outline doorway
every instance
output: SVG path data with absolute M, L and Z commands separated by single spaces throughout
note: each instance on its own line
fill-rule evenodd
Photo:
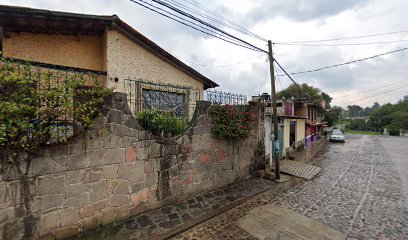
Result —
M 296 136 L 296 121 L 290 121 L 290 128 L 289 143 L 291 147 L 295 148 Z

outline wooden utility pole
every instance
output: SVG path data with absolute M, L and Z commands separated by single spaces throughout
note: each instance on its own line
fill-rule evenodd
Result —
M 274 160 L 275 166 L 275 180 L 279 181 L 280 179 L 279 155 L 279 148 L 282 146 L 279 146 L 278 135 L 278 125 L 277 110 L 276 95 L 275 80 L 275 76 L 273 63 L 274 61 L 272 49 L 272 44 L 271 40 L 268 40 L 269 56 L 270 71 L 271 83 L 271 92 L 273 115 L 273 124 L 274 138 L 272 144 L 274 144 L 275 148 Z

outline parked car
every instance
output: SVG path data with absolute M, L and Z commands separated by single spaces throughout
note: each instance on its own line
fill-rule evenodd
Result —
M 330 142 L 343 142 L 343 143 L 345 142 L 345 138 L 343 133 L 339 130 L 338 129 L 334 129 L 331 133 L 330 137 L 329 138 Z

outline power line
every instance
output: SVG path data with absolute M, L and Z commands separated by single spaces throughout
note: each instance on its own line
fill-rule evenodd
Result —
M 146 4 L 150 6 L 150 7 L 147 6 L 137 2 L 130 0 L 133 2 L 144 7 L 161 15 L 169 18 L 182 24 L 190 27 L 194 29 L 209 35 L 220 39 L 239 46 L 244 47 L 246 46 L 241 45 L 231 41 L 235 41 L 228 37 L 229 36 L 225 37 L 217 36 L 218 33 L 212 30 L 197 24 L 191 21 L 178 16 L 163 9 L 159 7 L 153 5 L 142 0 L 138 0 Z M 197 27 L 192 26 L 186 23 L 176 19 L 170 16 L 173 16 L 187 22 L 196 26 Z M 162 13 L 156 10 L 149 8 L 152 7 L 159 10 L 164 12 L 168 14 L 166 14 Z M 196 27 L 201 28 L 202 29 L 196 29 L 198 28 Z M 231 39 L 229 40 L 226 39 Z
M 375 100 L 376 102 L 385 101 L 382 99 L 387 99 L 394 96 L 399 95 L 403 95 L 402 97 L 408 93 L 408 92 L 405 91 L 408 91 L 404 89 L 402 92 L 398 92 L 391 94 L 385 95 L 387 96 L 383 96 L 377 97 L 379 96 L 373 96 L 358 102 L 359 103 L 365 102 L 368 101 L 373 98 L 377 98 Z
M 174 0 L 163 0 L 166 2 L 170 2 L 175 5 L 187 11 L 190 11 L 202 17 L 226 27 L 234 30 L 241 33 L 255 38 L 261 40 L 267 41 L 263 38 L 238 25 L 231 23 L 233 24 L 226 22 L 218 17 L 214 17 L 206 15 L 201 12 L 200 11 L 186 5 L 178 2 Z M 194 5 L 193 3 L 189 2 L 190 3 Z
M 407 90 L 405 89 L 400 89 L 403 91 L 392 93 L 393 94 L 389 94 L 385 96 L 380 97 L 375 99 L 375 101 L 379 101 L 380 98 L 383 102 L 384 100 L 385 99 L 395 98 L 395 96 L 401 96 L 402 94 L 402 98 L 406 93 L 407 95 Z
M 379 36 L 395 34 L 403 33 L 408 32 L 408 29 L 405 30 L 397 31 L 383 33 L 371 34 L 367 35 L 353 36 L 340 38 L 336 38 L 319 40 L 315 40 L 297 41 L 280 42 L 276 42 L 276 44 L 281 44 L 286 43 L 284 44 L 291 43 L 305 43 L 322 42 L 337 41 L 351 39 L 365 38 Z
M 257 48 L 249 47 L 232 41 L 225 38 L 225 36 L 222 37 L 198 28 L 191 25 L 175 18 L 168 15 L 152 8 L 153 7 L 169 14 L 172 14 L 167 11 L 163 10 L 160 8 L 146 2 L 142 0 L 138 0 L 139 1 L 143 2 L 144 3 L 137 2 L 137 0 L 133 0 L 130 0 L 130 1 L 139 5 L 151 11 L 152 11 L 177 22 L 184 25 L 194 29 L 205 34 L 209 35 L 224 41 L 235 45 L 255 51 L 261 51 Z M 146 4 L 151 6 L 151 7 L 144 5 Z M 178 17 L 180 19 L 185 20 L 185 19 Z M 199 27 L 202 28 L 207 29 L 201 26 Z
M 369 92 L 382 88 L 393 85 L 407 81 L 408 79 L 404 79 L 404 80 L 389 84 L 385 85 L 379 87 L 364 91 L 363 91 L 357 93 L 362 93 Z M 337 97 L 333 97 L 333 99 L 336 99 L 350 96 L 354 96 L 356 94 L 348 94 L 350 95 L 345 95 Z
M 380 93 L 376 93 L 368 96 L 364 98 L 353 101 L 346 104 L 347 105 L 352 103 L 359 102 L 363 100 L 369 99 L 373 97 L 378 97 L 376 96 L 382 95 L 386 93 L 392 92 L 393 91 L 400 90 L 402 88 L 408 87 L 408 85 L 403 85 L 405 86 L 400 86 L 397 88 L 393 89 Z
M 214 11 L 212 11 L 207 8 L 196 1 L 194 0 L 185 0 L 185 1 L 210 14 L 225 21 L 234 26 L 240 29 L 244 32 L 245 32 L 254 37 L 264 41 L 268 41 L 266 39 L 258 35 L 239 25 L 230 20 L 229 19 Z
M 379 99 L 389 99 L 391 97 L 396 97 L 394 96 L 398 95 L 402 96 L 398 99 L 404 98 L 403 97 L 408 94 L 408 90 L 405 90 L 405 89 L 401 92 L 397 92 L 393 94 L 390 94 L 386 96 L 384 96 L 381 98 Z
M 329 44 L 315 44 L 291 43 L 273 43 L 276 45 L 283 45 L 309 47 L 324 47 L 343 46 L 352 46 L 371 45 L 381 44 L 396 43 L 407 42 L 408 40 L 408 39 L 404 39 L 400 40 L 383 41 L 373 42 L 369 42 L 351 43 L 347 43 Z
M 225 65 L 210 65 L 199 63 L 191 62 L 187 60 L 182 60 L 189 63 L 193 65 L 201 66 L 206 67 L 217 67 L 221 68 L 235 66 L 252 61 L 253 60 L 264 54 L 265 53 L 260 53 L 262 54 L 257 55 L 253 58 L 249 60 L 238 62 L 233 64 Z M 173 55 L 177 57 L 175 54 L 171 54 Z
M 159 0 L 150 0 L 158 4 L 170 9 L 175 12 L 181 15 L 191 19 L 199 23 L 215 30 L 218 32 L 220 32 L 225 35 L 234 39 L 252 48 L 261 52 L 267 52 L 262 49 L 255 46 L 245 41 L 226 32 L 217 27 L 202 20 L 173 6 L 173 5 L 167 3 Z M 133 1 L 135 0 L 130 0 Z
M 408 50 L 408 47 L 404 48 L 398 49 L 380 54 L 374 55 L 372 56 L 359 59 L 338 64 L 336 64 L 319 68 L 311 70 L 302 71 L 298 72 L 293 72 L 289 74 L 290 75 L 295 75 L 309 73 L 315 72 L 331 68 L 336 67 L 342 66 L 350 64 L 367 60 L 390 54 L 403 51 Z M 286 76 L 284 75 L 279 75 L 282 76 Z M 284 74 L 289 75 L 287 73 Z
M 299 85 L 290 75 L 291 74 L 288 74 L 286 70 L 280 65 L 278 61 L 274 58 L 274 60 L 279 67 L 285 74 L 299 89 L 303 91 L 301 87 Z M 279 76 L 281 75 L 276 75 Z
M 282 91 L 283 89 L 283 88 L 280 77 L 277 75 L 276 78 L 278 79 L 281 89 Z M 274 66 L 275 71 L 278 73 L 278 71 L 276 67 Z

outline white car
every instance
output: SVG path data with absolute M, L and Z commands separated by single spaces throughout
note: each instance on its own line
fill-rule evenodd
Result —
M 343 143 L 345 142 L 345 138 L 343 134 L 340 130 L 335 131 L 333 130 L 329 138 L 330 142 L 343 142 Z

